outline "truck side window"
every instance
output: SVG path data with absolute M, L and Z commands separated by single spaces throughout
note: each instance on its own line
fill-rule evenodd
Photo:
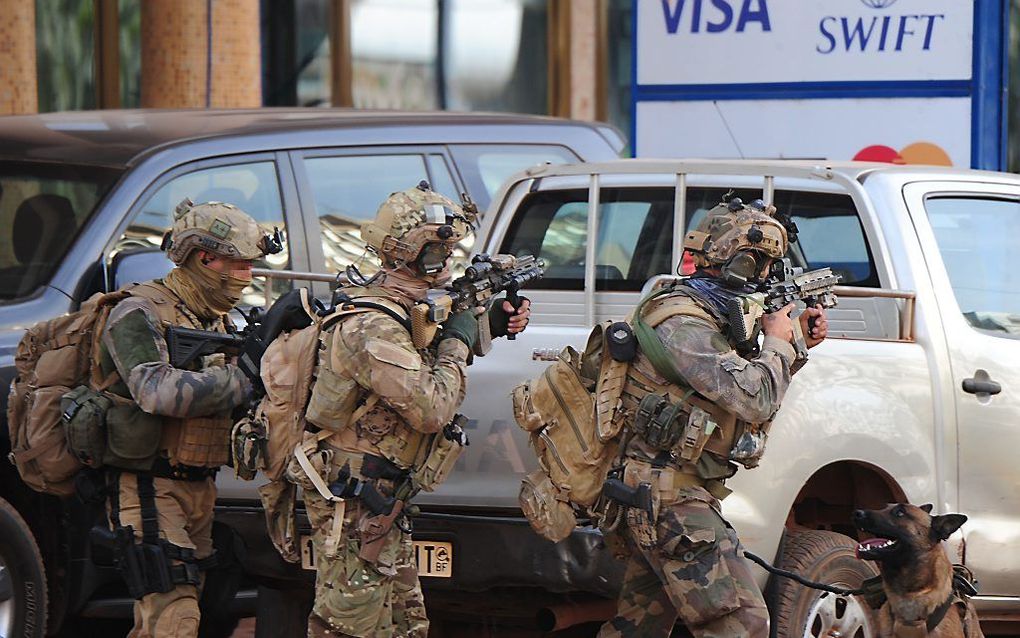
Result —
M 501 144 L 497 146 L 477 144 L 451 146 L 451 151 L 464 181 L 475 197 L 480 210 L 485 210 L 498 189 L 507 178 L 532 166 L 543 164 L 562 164 L 578 162 L 580 158 L 568 148 L 556 145 Z
M 1020 233 L 1020 202 L 1006 199 L 955 196 L 929 198 L 924 204 L 959 308 L 970 325 L 993 336 L 1020 339 L 1020 272 L 1017 268 L 1016 238 Z
M 368 257 L 360 232 L 361 224 L 374 218 L 380 205 L 390 194 L 413 187 L 421 180 L 429 180 L 434 190 L 457 202 L 461 201 L 450 172 L 441 155 L 390 154 L 386 155 L 328 156 L 306 157 L 303 161 L 319 222 L 326 272 L 342 272 L 348 264 L 356 264 L 363 274 L 369 275 L 377 269 L 376 259 Z M 472 248 L 474 237 L 470 235 L 455 253 L 455 261 L 463 263 Z
M 190 198 L 195 204 L 213 201 L 233 204 L 254 218 L 265 232 L 272 233 L 275 228 L 286 231 L 280 188 L 275 163 L 270 161 L 212 167 L 186 173 L 170 180 L 145 202 L 115 245 L 115 254 L 135 250 L 158 250 L 164 234 L 171 227 L 174 209 L 184 198 Z M 283 252 L 256 261 L 255 268 L 288 269 L 290 261 L 286 241 Z M 257 278 L 245 291 L 242 298 L 242 305 L 259 306 L 264 305 L 263 281 Z M 275 298 L 292 288 L 291 281 L 275 280 L 273 288 Z
M 672 263 L 674 188 L 647 187 L 643 188 L 605 188 L 600 191 L 600 208 L 595 273 L 597 291 L 637 292 L 653 275 L 671 273 L 676 265 Z M 583 189 L 542 191 L 532 194 L 521 205 L 501 248 L 501 252 L 538 255 L 547 265 L 545 277 L 535 286 L 543 289 L 564 290 L 583 290 L 587 239 L 588 191 Z M 721 199 L 722 189 L 691 188 L 688 194 L 688 211 L 692 212 L 709 208 Z

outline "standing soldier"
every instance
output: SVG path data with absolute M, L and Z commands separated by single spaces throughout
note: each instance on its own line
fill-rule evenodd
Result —
M 221 355 L 211 355 L 183 369 L 171 363 L 165 333 L 170 326 L 225 332 L 231 323 L 226 314 L 240 301 L 242 290 L 251 283 L 254 259 L 279 249 L 248 215 L 232 205 L 212 202 L 196 205 L 186 200 L 176 208 L 174 224 L 162 246 L 176 266 L 165 278 L 129 287 L 129 296 L 113 307 L 102 331 L 98 349 L 99 365 L 112 406 L 106 413 L 107 449 L 104 455 L 109 493 L 108 514 L 113 530 L 133 529 L 139 544 L 131 559 L 118 562 L 130 589 L 141 597 L 135 602 L 133 638 L 197 637 L 200 616 L 199 596 L 204 570 L 215 562 L 211 535 L 216 495 L 214 475 L 228 460 L 232 409 L 246 402 L 252 387 L 240 369 Z
M 764 450 L 765 437 L 794 373 L 805 362 L 795 354 L 792 304 L 761 319 L 764 341 L 759 349 L 755 340 L 738 341 L 730 327 L 732 300 L 751 291 L 766 277 L 774 261 L 783 258 L 788 246 L 787 228 L 771 216 L 775 209 L 756 202 L 746 207 L 738 199 L 712 209 L 698 228 L 685 236 L 684 247 L 693 257 L 697 271 L 639 308 L 640 318 L 653 329 L 663 347 L 640 351 L 628 368 L 620 404 L 630 433 L 620 477 L 629 488 L 648 483 L 652 490 L 652 512 L 628 507 L 623 535 L 629 555 L 616 616 L 603 626 L 598 636 L 668 636 L 679 616 L 695 637 L 767 637 L 770 618 L 761 594 L 744 559 L 740 557 L 738 536 L 721 514 L 720 501 L 730 493 L 723 483 L 737 471 L 734 461 L 748 468 L 756 466 Z M 808 348 L 819 344 L 827 334 L 827 320 L 821 306 L 807 309 L 799 319 Z
M 449 259 L 456 243 L 468 233 L 475 216 L 423 184 L 392 195 L 381 206 L 374 221 L 364 224 L 361 235 L 382 261 L 382 270 L 367 283 L 342 289 L 355 304 L 370 311 L 348 315 L 332 326 L 324 326 L 317 376 L 307 410 L 307 421 L 323 429 L 315 455 L 316 469 L 345 498 L 345 511 L 339 511 L 311 485 L 305 485 L 304 501 L 312 528 L 317 570 L 314 607 L 309 619 L 308 636 L 426 637 L 428 626 L 407 520 L 399 515 L 406 501 L 419 489 L 433 489 L 449 466 L 449 449 L 460 434 L 452 421 L 465 393 L 465 369 L 479 336 L 477 312 L 465 311 L 449 316 L 435 340 L 420 321 L 410 322 L 411 308 L 425 299 L 427 291 L 449 280 Z M 529 317 L 526 299 L 518 310 L 506 301 L 490 310 L 488 319 L 493 337 L 522 331 Z M 379 513 L 379 503 L 390 503 L 390 508 Z

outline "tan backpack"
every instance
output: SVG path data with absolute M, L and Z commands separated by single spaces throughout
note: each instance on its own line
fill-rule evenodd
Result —
M 321 334 L 324 330 L 345 316 L 368 310 L 361 308 L 342 308 L 323 317 L 312 308 L 307 289 L 300 289 L 301 301 L 311 321 L 308 327 L 281 333 L 275 337 L 262 355 L 260 368 L 265 394 L 249 415 L 234 425 L 232 432 L 232 452 L 235 471 L 240 478 L 252 481 L 260 470 L 270 481 L 259 488 L 271 540 L 285 559 L 294 563 L 301 558 L 296 535 L 296 486 L 290 481 L 286 471 L 296 452 L 318 443 L 317 437 L 331 435 L 330 430 L 322 430 L 319 436 L 306 432 L 306 413 L 311 409 L 309 402 L 318 370 Z M 323 482 L 320 491 L 330 494 Z
M 62 417 L 62 398 L 76 387 L 86 385 L 104 389 L 116 381 L 116 375 L 109 379 L 98 379 L 99 371 L 93 356 L 110 308 L 131 293 L 122 290 L 104 294 L 99 292 L 83 303 L 79 311 L 38 323 L 28 329 L 18 345 L 15 358 L 16 376 L 12 382 L 8 399 L 7 418 L 11 447 L 9 458 L 16 467 L 23 481 L 35 491 L 63 497 L 74 494 L 73 477 L 84 465 L 70 450 Z
M 542 375 L 515 388 L 513 392 L 514 413 L 518 425 L 530 433 L 530 442 L 539 460 L 540 468 L 525 478 L 522 484 L 519 500 L 522 510 L 537 533 L 557 542 L 569 535 L 576 525 L 575 507 L 582 509 L 593 507 L 599 497 L 608 473 L 619 452 L 619 435 L 623 421 L 616 413 L 628 365 L 603 356 L 605 331 L 610 322 L 594 327 L 583 354 L 570 347 L 563 350 L 556 361 L 545 370 Z

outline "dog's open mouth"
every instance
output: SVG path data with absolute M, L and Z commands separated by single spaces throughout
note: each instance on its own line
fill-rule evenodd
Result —
M 856 549 L 856 554 L 857 558 L 867 560 L 875 560 L 894 551 L 897 549 L 898 541 L 894 539 L 884 538 L 879 537 L 869 539 L 859 542 Z

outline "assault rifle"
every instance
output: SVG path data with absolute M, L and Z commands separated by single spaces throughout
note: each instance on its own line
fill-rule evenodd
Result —
M 167 328 L 166 337 L 171 366 L 183 369 L 199 357 L 215 353 L 221 353 L 237 356 L 237 365 L 253 384 L 257 396 L 261 396 L 263 388 L 260 371 L 261 358 L 269 344 L 280 332 L 303 328 L 312 323 L 302 302 L 299 288 L 282 295 L 264 314 L 254 307 L 246 316 L 247 324 L 242 331 L 223 333 L 172 326 Z
M 464 275 L 455 279 L 446 288 L 430 291 L 426 299 L 413 308 L 411 314 L 414 335 L 418 335 L 416 347 L 424 347 L 430 343 L 438 328 L 451 314 L 477 307 L 489 309 L 499 293 L 506 291 L 506 298 L 516 309 L 521 304 L 519 291 L 529 283 L 543 277 L 545 265 L 543 261 L 530 255 L 518 257 L 507 254 L 488 255 L 480 254 L 472 258 L 471 265 L 466 268 Z M 491 337 L 487 317 L 483 314 L 479 319 L 479 342 L 474 351 L 481 357 L 491 349 Z M 510 333 L 506 338 L 513 340 L 516 336 Z
M 774 263 L 771 273 L 757 292 L 732 299 L 728 307 L 731 333 L 738 344 L 738 351 L 749 352 L 756 349 L 761 315 L 778 311 L 791 303 L 801 301 L 808 307 L 819 305 L 826 309 L 837 305 L 838 300 L 833 290 L 840 280 L 840 275 L 834 273 L 827 267 L 806 272 L 800 267 L 793 267 L 788 257 Z M 794 344 L 798 359 L 807 358 L 806 347 L 799 321 L 793 321 Z M 813 327 L 813 317 L 808 326 Z

